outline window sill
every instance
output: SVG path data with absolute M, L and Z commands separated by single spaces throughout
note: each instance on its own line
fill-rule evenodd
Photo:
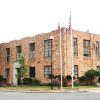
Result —
M 10 63 L 10 61 L 6 61 L 6 63 Z
M 74 55 L 74 56 L 72 57 L 77 58 L 79 57 Z
M 35 60 L 37 58 L 29 58 L 29 60 Z
M 52 57 L 44 57 L 44 59 L 50 59 Z
M 84 56 L 84 59 L 91 59 L 90 55 L 89 57 L 87 57 L 89 56 Z
M 96 60 L 100 60 L 100 58 L 96 58 Z

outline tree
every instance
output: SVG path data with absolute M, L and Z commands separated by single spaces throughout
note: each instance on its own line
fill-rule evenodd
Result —
M 72 79 L 71 75 L 67 75 L 66 77 L 67 81 L 70 81 Z
M 23 87 L 23 79 L 26 78 L 27 74 L 27 66 L 26 66 L 24 57 L 22 56 L 18 61 L 20 66 L 19 70 L 20 69 L 16 76 L 18 80 L 19 78 L 21 80 L 21 84 Z
M 93 83 L 93 81 L 95 77 L 100 76 L 100 72 L 95 70 L 90 70 L 86 72 L 85 75 L 86 76 L 88 77 L 91 82 L 92 85 Z
M 0 74 L 0 86 L 5 85 L 6 85 L 7 79 L 5 78 Z

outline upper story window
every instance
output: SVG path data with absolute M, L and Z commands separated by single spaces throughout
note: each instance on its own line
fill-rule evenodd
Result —
M 44 57 L 51 57 L 52 49 L 52 40 L 50 38 L 49 40 L 45 40 L 44 43 Z
M 21 46 L 16 46 L 16 58 L 17 60 L 21 58 L 22 48 Z
M 84 52 L 84 56 L 89 57 L 90 57 L 91 53 L 90 52 L 90 40 L 83 40 L 83 46 Z
M 78 56 L 78 47 L 77 38 L 74 38 L 73 41 L 73 52 L 74 56 Z
M 29 46 L 29 57 L 30 59 L 35 58 L 35 43 L 30 43 Z
M 96 41 L 96 57 L 99 58 L 99 43 L 100 42 Z
M 10 48 L 6 48 L 6 52 L 5 50 L 6 54 L 6 60 L 7 62 L 10 61 Z

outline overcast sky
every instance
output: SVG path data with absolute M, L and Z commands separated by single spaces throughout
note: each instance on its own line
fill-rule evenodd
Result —
M 36 34 L 48 32 L 53 30 L 57 29 L 58 21 L 60 17 L 61 26 L 63 26 L 68 27 L 69 15 L 70 10 L 72 13 L 72 27 L 73 29 L 77 29 L 82 31 L 86 31 L 89 29 L 90 32 L 100 34 L 100 0 L 0 0 L 0 43 L 22 38 L 23 37 L 29 36 L 33 36 Z

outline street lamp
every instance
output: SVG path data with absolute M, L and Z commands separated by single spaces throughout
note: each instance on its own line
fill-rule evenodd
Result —
M 53 43 L 53 38 L 55 37 L 51 36 L 50 35 L 51 45 L 51 77 L 50 75 L 51 81 L 51 89 L 53 89 L 52 80 L 53 73 L 52 72 L 52 53 L 53 49 L 52 51 Z

